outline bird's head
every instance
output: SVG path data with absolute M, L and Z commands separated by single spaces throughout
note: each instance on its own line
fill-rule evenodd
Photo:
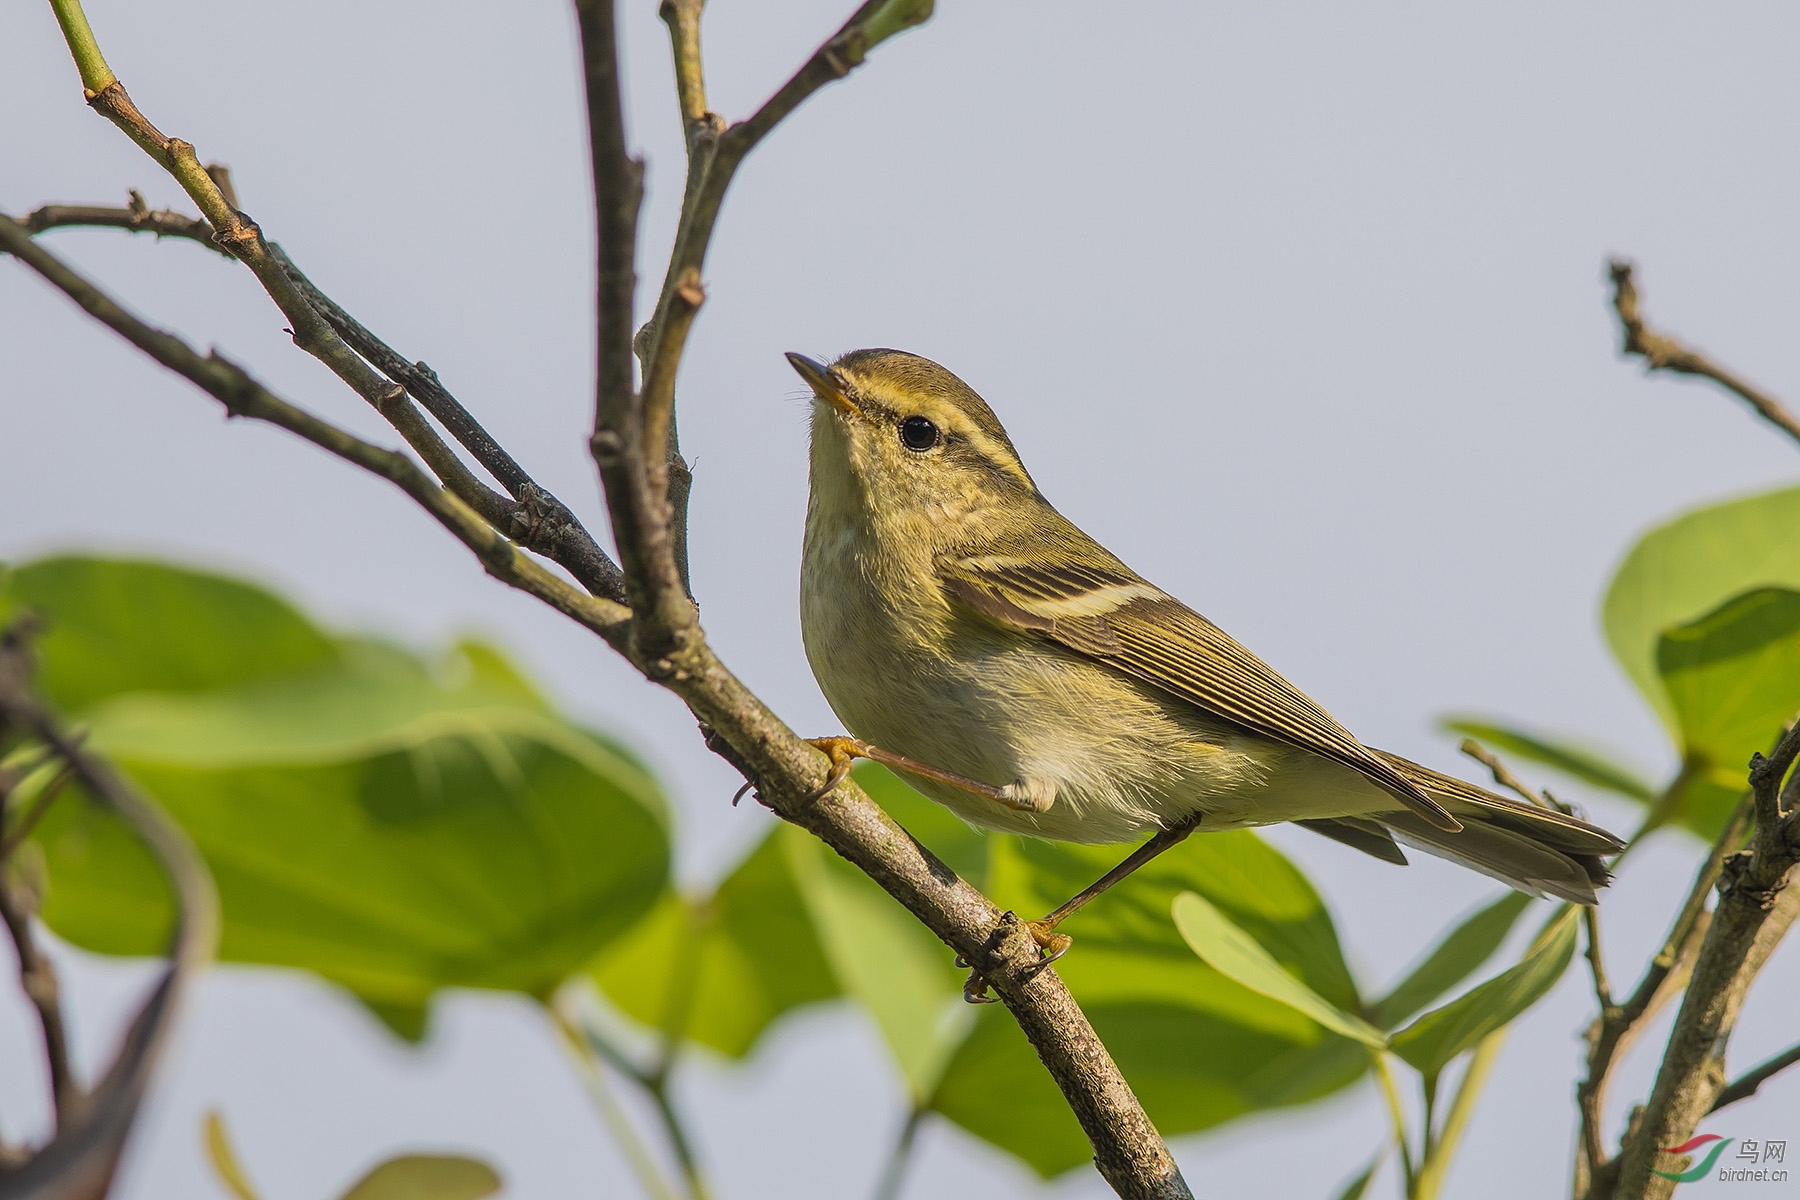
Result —
M 1000 422 L 980 396 L 945 368 L 923 357 L 890 349 L 866 349 L 847 353 L 828 366 L 793 352 L 786 357 L 814 392 L 811 475 L 815 502 L 849 505 L 890 528 L 928 526 L 954 528 L 967 518 L 1016 505 L 1021 497 L 1037 497 L 1037 490 Z

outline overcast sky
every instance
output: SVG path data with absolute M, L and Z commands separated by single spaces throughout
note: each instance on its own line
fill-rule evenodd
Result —
M 1710 389 L 1642 377 L 1618 359 L 1601 277 L 1608 253 L 1637 257 L 1650 315 L 1781 394 L 1800 397 L 1794 354 L 1800 11 L 1784 5 L 1081 4 L 1034 0 L 946 0 L 930 24 L 880 48 L 857 76 L 816 96 L 748 160 L 723 213 L 681 392 L 683 446 L 695 461 L 693 576 L 724 658 L 802 732 L 836 731 L 800 651 L 795 593 L 805 493 L 805 401 L 781 354 L 898 346 L 942 361 L 991 401 L 1051 501 L 1141 571 L 1221 623 L 1371 742 L 1452 770 L 1463 766 L 1433 720 L 1448 710 L 1490 712 L 1584 734 L 1659 773 L 1672 761 L 1658 726 L 1603 650 L 1596 611 L 1609 572 L 1641 530 L 1699 502 L 1795 480 L 1796 450 Z M 405 354 L 425 360 L 542 481 L 589 516 L 598 496 L 582 440 L 591 398 L 591 224 L 576 52 L 567 5 L 90 0 L 89 16 L 113 66 L 152 121 L 232 167 L 243 205 L 325 290 Z M 677 796 L 684 878 L 716 877 L 771 818 L 727 803 L 738 779 L 700 746 L 687 713 L 567 622 L 497 583 L 398 493 L 269 428 L 224 424 L 215 405 L 86 319 L 16 264 L 0 264 L 0 559 L 71 549 L 151 553 L 261 577 L 331 622 L 430 645 L 471 629 L 509 646 L 571 711 L 641 746 Z M 219 1195 L 200 1158 L 200 1112 L 221 1104 L 268 1200 L 325 1198 L 385 1151 L 417 1144 L 468 1146 L 500 1163 L 516 1198 L 636 1193 L 545 1029 L 525 1002 L 464 993 L 445 998 L 431 1045 L 407 1051 L 327 986 L 286 972 L 223 969 L 205 985 L 127 1161 L 123 1198 Z M 789 1021 L 744 1069 L 697 1062 L 684 1089 L 723 1198 L 865 1195 L 900 1117 L 897 1079 L 869 1025 L 842 1011 Z M 0 31 L 0 208 L 183 197 L 127 140 L 88 110 L 47 6 L 15 3 Z M 145 316 L 248 364 L 286 396 L 392 443 L 355 398 L 294 348 L 249 274 L 192 245 L 70 230 L 46 239 Z M 1579 1033 L 1592 1004 L 1574 971 L 1511 1037 L 1449 1185 L 1455 1197 L 1546 1196 L 1567 1185 Z M 1387 984 L 1455 917 L 1493 894 L 1489 881 L 1428 860 L 1399 871 L 1317 838 L 1272 834 L 1321 884 L 1364 983 Z M 1179 1140 L 1188 1178 L 1213 1195 L 1323 1196 L 1368 1159 L 1384 1128 L 1372 1093 Z M 732 118 L 752 112 L 854 4 L 715 0 L 705 24 L 711 105 Z M 649 159 L 643 294 L 651 299 L 679 198 L 682 156 L 665 35 L 649 0 L 624 12 L 631 136 Z M 1661 934 L 1698 849 L 1671 832 L 1636 856 L 1605 905 L 1615 976 L 1629 975 Z M 953 1129 L 928 1129 L 907 1195 L 1033 1196 L 1025 1169 Z M 144 971 L 64 954 L 83 1059 L 103 1059 Z M 46 1114 L 25 1005 L 0 987 L 0 1131 L 42 1131 Z M 1732 1048 L 1740 1068 L 1792 1040 L 1773 997 L 1800 984 L 1792 946 L 1768 970 Z M 1800 1076 L 1728 1114 L 1738 1136 L 1800 1135 Z M 1645 1090 L 1658 1032 L 1614 1091 L 1618 1113 Z M 1103 1194 L 1085 1169 L 1056 1194 Z M 1592 814 L 1622 829 L 1632 814 L 1595 800 Z

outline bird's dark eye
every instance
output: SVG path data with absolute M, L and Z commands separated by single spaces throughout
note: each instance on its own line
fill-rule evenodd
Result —
M 922 452 L 932 449 L 940 442 L 940 433 L 938 427 L 926 417 L 914 415 L 906 418 L 900 423 L 899 430 L 901 440 L 907 448 L 916 452 Z

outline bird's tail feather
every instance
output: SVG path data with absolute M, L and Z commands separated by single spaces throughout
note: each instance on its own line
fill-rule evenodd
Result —
M 1597 904 L 1597 891 L 1611 880 L 1604 859 L 1622 852 L 1624 844 L 1610 832 L 1569 815 L 1508 799 L 1385 752 L 1376 752 L 1431 795 L 1465 826 L 1459 833 L 1443 832 L 1408 810 L 1366 814 L 1387 828 L 1398 841 L 1487 874 L 1523 892 L 1585 904 Z

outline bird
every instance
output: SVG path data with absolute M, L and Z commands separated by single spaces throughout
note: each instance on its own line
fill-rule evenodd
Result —
M 860 757 L 879 762 L 974 826 L 1056 841 L 1095 844 L 1150 838 L 1091 886 L 1028 927 L 1048 962 L 1069 950 L 1058 924 L 1144 863 L 1193 833 L 1292 822 L 1390 863 L 1406 865 L 1403 844 L 1456 862 L 1529 894 L 1593 906 L 1610 877 L 1605 860 L 1625 847 L 1612 833 L 1567 813 L 1512 800 L 1360 742 L 1323 708 L 1206 618 L 1145 579 L 1061 514 L 1042 494 L 988 403 L 947 368 L 915 354 L 880 348 L 852 351 L 827 364 L 793 352 L 786 357 L 812 391 L 809 485 L 801 567 L 800 612 L 805 653 L 822 693 L 849 734 L 808 739 L 830 759 L 829 791 Z

